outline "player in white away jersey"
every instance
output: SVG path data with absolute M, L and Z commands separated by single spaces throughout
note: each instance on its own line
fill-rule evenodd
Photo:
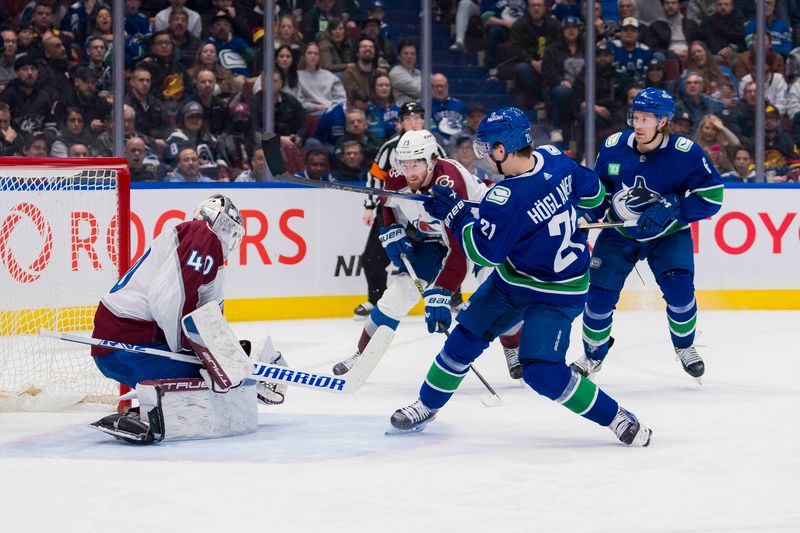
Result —
M 185 351 L 191 353 L 194 345 L 181 326 L 184 317 L 202 308 L 209 309 L 214 331 L 229 327 L 220 312 L 223 303 L 224 261 L 230 252 L 237 249 L 244 233 L 243 221 L 239 211 L 228 197 L 215 195 L 200 204 L 191 220 L 166 230 L 157 237 L 141 257 L 102 299 L 95 314 L 93 337 L 176 352 Z M 236 346 L 231 353 L 213 353 L 214 362 L 231 376 L 230 384 L 221 384 L 203 366 L 152 355 L 92 346 L 94 361 L 104 375 L 137 390 L 140 406 L 139 411 L 110 415 L 90 426 L 127 441 L 139 444 L 148 444 L 165 439 L 205 438 L 251 432 L 257 424 L 256 397 L 264 403 L 273 404 L 283 402 L 285 387 L 243 380 L 253 369 L 247 354 L 249 343 L 243 341 L 242 347 Z M 267 343 L 253 354 L 262 363 L 285 364 L 281 356 Z

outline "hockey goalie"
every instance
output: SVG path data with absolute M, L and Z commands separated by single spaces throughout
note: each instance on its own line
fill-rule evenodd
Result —
M 232 436 L 255 431 L 258 417 L 257 401 L 271 405 L 283 403 L 287 386 L 247 380 L 253 369 L 251 356 L 258 362 L 287 366 L 283 357 L 273 349 L 269 338 L 252 351 L 249 342 L 237 340 L 221 313 L 223 301 L 224 261 L 229 253 L 237 249 L 244 233 L 243 221 L 239 211 L 227 196 L 215 195 L 199 204 L 192 219 L 160 234 L 142 256 L 102 299 L 95 314 L 93 337 L 177 352 L 195 353 L 201 365 L 140 353 L 92 346 L 95 364 L 104 375 L 134 389 L 140 405 L 128 412 L 109 415 L 89 426 L 134 444 L 150 444 L 162 441 Z

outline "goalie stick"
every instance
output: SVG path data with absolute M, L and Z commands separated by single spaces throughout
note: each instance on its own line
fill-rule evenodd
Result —
M 313 372 L 298 370 L 287 367 L 257 362 L 253 362 L 253 373 L 247 378 L 257 381 L 290 385 L 328 392 L 348 394 L 355 392 L 361 387 L 373 369 L 372 359 L 368 356 L 362 361 L 358 361 L 345 376 L 334 376 Z M 172 352 L 144 346 L 133 344 L 81 336 L 62 332 L 41 329 L 39 335 L 76 343 L 157 356 L 194 364 L 203 365 L 196 356 Z
M 471 363 L 470 368 L 476 376 L 489 391 L 490 395 L 485 397 L 481 397 L 481 402 L 487 407 L 496 407 L 502 405 L 503 401 L 491 386 Z M 421 281 L 417 276 L 410 261 L 405 254 L 401 254 L 401 258 L 421 297 L 424 297 L 424 290 Z M 439 326 L 447 338 L 450 334 L 443 324 L 439 323 Z
M 387 190 L 375 187 L 363 186 L 332 182 L 314 181 L 294 175 L 286 171 L 280 148 L 280 137 L 273 132 L 264 132 L 262 136 L 262 146 L 269 169 L 275 179 L 282 182 L 302 185 L 312 187 L 337 190 L 379 196 L 386 196 L 418 201 L 424 201 L 431 196 L 424 194 L 418 194 Z M 582 230 L 622 227 L 630 227 L 638 225 L 634 219 L 622 222 L 607 222 L 579 223 L 578 228 Z M 462 199 L 465 204 L 472 208 L 478 208 L 481 203 Z

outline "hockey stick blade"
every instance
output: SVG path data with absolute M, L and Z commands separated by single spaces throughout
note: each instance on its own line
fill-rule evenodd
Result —
M 632 227 L 637 226 L 637 220 L 628 220 L 623 222 L 606 222 L 584 223 L 578 225 L 578 229 L 584 230 L 595 229 L 601 229 L 623 227 Z
M 344 376 L 333 376 L 325 374 L 293 369 L 288 367 L 257 362 L 253 362 L 253 372 L 248 378 L 257 381 L 272 383 L 279 383 L 327 392 L 350 394 L 358 390 L 364 383 L 374 367 L 371 360 L 367 359 L 363 364 L 357 364 Z M 190 363 L 202 366 L 200 360 L 192 355 L 177 353 L 134 344 L 98 339 L 60 332 L 41 329 L 39 334 L 43 336 L 86 345 L 91 345 L 134 353 L 152 355 Z
M 262 136 L 262 146 L 269 169 L 274 178 L 278 181 L 312 187 L 379 196 L 385 196 L 417 201 L 423 201 L 431 197 L 429 195 L 387 190 L 380 188 L 348 184 L 336 182 L 326 182 L 310 180 L 296 176 L 286 171 L 280 146 L 280 137 L 272 132 L 264 132 Z M 478 202 L 463 201 L 472 207 L 478 207 Z

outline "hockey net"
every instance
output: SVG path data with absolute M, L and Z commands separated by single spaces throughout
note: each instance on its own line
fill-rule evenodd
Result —
M 98 301 L 128 268 L 129 234 L 129 173 L 124 159 L 44 159 L 0 158 L 0 325 L 0 410 L 55 410 L 80 402 L 114 403 L 121 390 L 117 383 L 104 377 L 96 368 L 87 347 L 38 336 L 40 328 L 91 335 L 93 317 Z

